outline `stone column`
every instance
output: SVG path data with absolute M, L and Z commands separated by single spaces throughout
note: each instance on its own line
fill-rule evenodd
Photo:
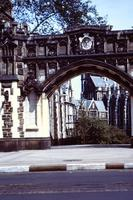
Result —
M 110 102 L 111 94 L 111 90 L 110 86 L 108 86 L 109 90 L 108 88 L 108 95 L 107 108 L 107 116 L 108 124 L 110 124 Z
M 58 99 L 56 103 L 57 113 L 57 131 L 58 139 L 60 139 L 62 134 L 62 119 L 61 112 L 61 108 L 62 104 L 61 106 L 61 101 L 60 92 L 57 97 Z
M 117 93 L 116 96 L 116 100 L 115 113 L 115 124 L 117 128 L 118 126 L 118 119 L 119 121 L 118 117 L 119 119 L 118 112 L 118 102 L 120 95 L 120 87 L 117 83 L 116 88 Z
M 62 96 L 62 137 L 65 138 L 66 138 L 66 109 L 65 100 L 65 96 Z
M 131 96 L 131 145 L 133 148 L 133 96 Z
M 125 99 L 124 112 L 124 128 L 126 132 L 127 130 L 127 107 L 128 95 L 128 91 L 126 91 L 125 94 Z

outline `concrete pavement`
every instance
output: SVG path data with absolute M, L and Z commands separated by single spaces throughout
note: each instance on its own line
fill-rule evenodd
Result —
M 78 170 L 93 170 L 116 169 L 133 169 L 133 148 L 130 148 L 130 145 L 73 145 L 71 146 L 62 146 L 52 147 L 51 149 L 43 150 L 28 150 L 9 152 L 0 152 L 0 172 L 13 172 L 44 171 L 64 171 L 69 170 L 67 171 Z

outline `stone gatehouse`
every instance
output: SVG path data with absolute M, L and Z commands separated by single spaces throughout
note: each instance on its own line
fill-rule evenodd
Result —
M 65 30 L 63 34 L 55 35 L 46 35 L 29 34 L 27 25 L 21 25 L 16 23 L 11 16 L 11 11 L 12 7 L 9 0 L 7 10 L 3 9 L 2 4 L 0 8 L 0 150 L 5 150 L 44 148 L 49 148 L 51 144 L 50 139 L 50 131 L 49 126 L 50 122 L 49 113 L 49 98 L 60 85 L 74 76 L 88 72 L 94 74 L 98 74 L 106 76 L 116 81 L 128 90 L 131 98 L 131 119 L 133 119 L 133 45 L 133 30 L 113 31 L 110 26 L 87 26 L 77 27 L 74 29 Z M 131 123 L 131 136 L 133 136 L 133 120 Z

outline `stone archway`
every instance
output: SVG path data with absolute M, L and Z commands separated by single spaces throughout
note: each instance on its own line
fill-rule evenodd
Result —
M 107 77 L 115 81 L 125 88 L 129 93 L 131 97 L 131 119 L 133 119 L 133 78 L 128 74 L 124 72 L 118 68 L 114 67 L 114 66 L 100 61 L 88 59 L 84 59 L 70 64 L 65 67 L 64 67 L 55 74 L 48 78 L 44 83 L 43 87 L 43 91 L 46 95 L 49 98 L 60 85 L 69 79 L 74 77 L 83 73 L 89 72 L 89 73 L 102 75 Z M 133 138 L 133 122 L 131 122 L 131 135 Z
M 71 78 L 86 72 L 107 76 L 117 82 L 128 90 L 131 96 L 131 115 L 133 119 L 133 78 L 128 74 L 133 74 L 133 30 L 113 31 L 111 26 L 86 26 L 76 27 L 72 29 L 65 30 L 65 33 L 54 35 L 29 35 L 28 28 L 27 26 L 20 26 L 16 23 L 12 22 L 11 16 L 5 16 L 5 24 L 7 20 L 11 25 L 9 29 L 5 26 L 1 26 L 1 42 L 2 44 L 0 48 L 1 55 L 0 90 L 1 107 L 0 124 L 0 151 L 6 150 L 34 148 L 44 148 L 50 145 L 49 122 L 48 113 L 49 113 L 48 102 L 49 98 L 62 83 Z M 38 102 L 33 113 L 35 116 L 31 118 L 36 123 L 34 127 L 26 127 L 26 123 L 25 114 L 26 114 L 25 99 L 27 95 L 31 95 L 32 100 L 27 103 L 32 103 L 27 107 L 29 118 L 30 118 L 31 111 L 29 108 L 33 103 Z M 34 92 L 37 96 L 38 101 L 34 100 L 34 96 L 29 93 Z M 133 121 L 132 119 L 132 134 L 133 137 Z
M 61 69 L 55 74 L 49 77 L 43 84 L 43 92 L 46 93 L 46 96 L 50 97 L 53 93 L 61 84 L 69 79 L 79 75 L 83 73 L 89 72 L 89 73 L 102 75 L 107 77 L 117 82 L 121 85 L 127 90 L 128 90 L 131 95 L 132 95 L 133 91 L 133 78 L 128 74 L 124 72 L 118 68 L 114 67 L 114 66 L 107 63 L 96 60 L 88 59 L 83 59 L 75 62 L 73 62 L 62 69 Z

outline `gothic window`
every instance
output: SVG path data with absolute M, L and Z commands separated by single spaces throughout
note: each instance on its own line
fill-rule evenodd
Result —
M 7 71 L 6 67 L 6 63 L 2 63 L 4 64 L 1 64 L 0 70 L 0 74 L 3 75 L 5 75 Z
M 65 41 L 61 41 L 59 45 L 59 50 L 58 51 L 59 55 L 66 55 L 67 53 L 67 45 Z
M 133 41 L 131 40 L 129 40 L 128 49 L 128 51 L 133 52 Z
M 39 69 L 38 75 L 36 76 L 38 76 L 38 80 L 41 82 L 43 82 L 46 78 L 46 74 L 45 69 Z
M 44 47 L 40 46 L 39 45 L 38 51 L 38 55 L 43 56 L 44 54 Z
M 28 49 L 28 57 L 32 57 L 36 56 L 36 49 L 32 47 L 31 47 L 29 48 Z
M 38 62 L 37 73 L 36 71 L 37 77 L 37 79 L 41 82 L 45 80 L 47 75 L 46 68 L 46 63 L 44 62 L 40 62 L 39 64 Z
M 106 51 L 110 53 L 111 52 L 113 52 L 113 43 L 108 43 L 105 45 L 107 45 L 106 47 Z
M 48 63 L 48 74 L 51 75 L 55 73 L 57 69 L 57 63 L 55 62 L 52 62 Z
M 117 43 L 117 52 L 123 52 L 127 51 L 127 41 L 122 39 L 120 40 L 118 40 Z
M 93 102 L 92 107 L 94 110 L 95 108 L 95 104 Z
M 22 48 L 23 47 L 19 46 L 17 48 L 17 56 L 22 56 Z

